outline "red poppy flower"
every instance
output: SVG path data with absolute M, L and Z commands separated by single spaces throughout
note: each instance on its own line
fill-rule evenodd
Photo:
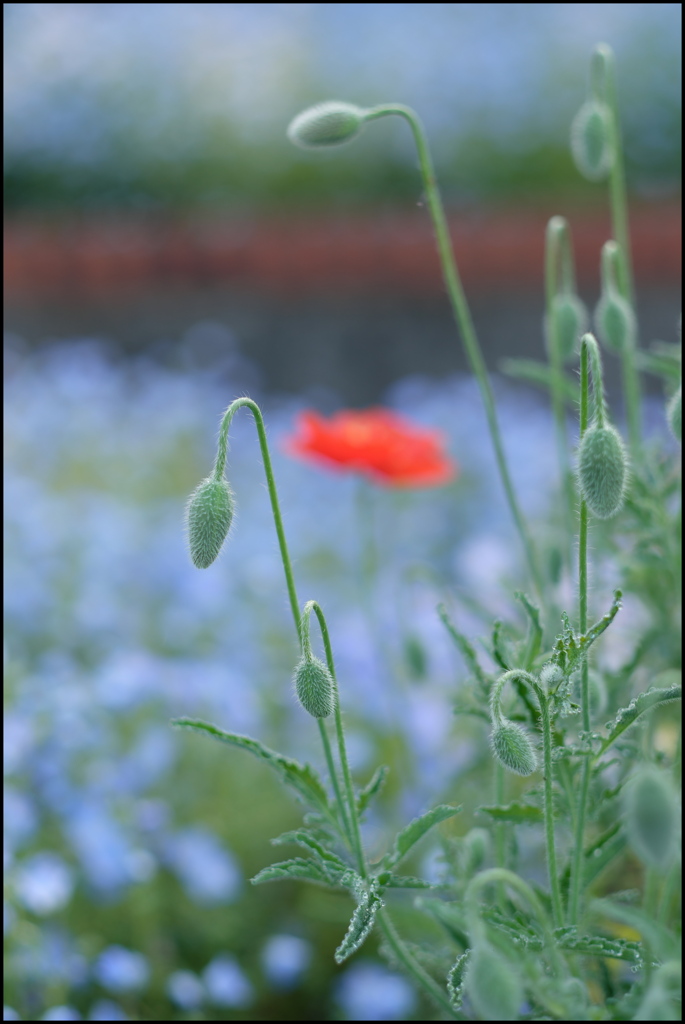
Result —
M 285 440 L 285 449 L 288 453 L 320 464 L 365 474 L 378 484 L 393 487 L 427 487 L 445 484 L 457 477 L 457 466 L 445 452 L 443 434 L 439 431 L 419 427 L 382 407 L 362 411 L 341 411 L 326 419 L 313 411 L 304 411 L 298 415 L 296 434 Z

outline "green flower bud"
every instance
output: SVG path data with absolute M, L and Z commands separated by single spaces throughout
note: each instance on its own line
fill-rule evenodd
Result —
M 572 360 L 578 355 L 580 338 L 586 331 L 589 317 L 585 305 L 578 296 L 570 292 L 561 292 L 553 297 L 551 309 L 551 316 L 552 324 L 546 323 L 548 350 L 551 345 L 551 329 L 554 328 L 562 359 L 567 362 Z
M 669 426 L 674 436 L 678 442 L 681 442 L 681 421 L 682 417 L 681 406 L 681 386 L 672 397 L 667 406 L 667 418 Z
M 506 959 L 487 942 L 479 942 L 471 953 L 465 981 L 466 990 L 473 1005 L 481 1019 L 488 1021 L 502 1021 L 517 1020 L 524 994 L 519 977 Z
M 604 290 L 595 310 L 594 318 L 597 334 L 606 348 L 618 353 L 622 352 L 634 346 L 637 332 L 637 326 L 634 311 L 628 302 L 612 287 Z
M 333 713 L 335 705 L 335 693 L 333 679 L 326 665 L 317 658 L 311 655 L 304 655 L 298 664 L 293 677 L 297 696 L 304 709 L 315 718 L 325 718 Z
M 309 108 L 297 115 L 287 129 L 288 138 L 296 145 L 305 148 L 316 148 L 320 146 L 337 145 L 347 142 L 357 135 L 363 125 L 366 113 L 362 108 L 344 102 L 328 101 Z
M 191 559 L 197 568 L 207 568 L 216 560 L 229 531 L 234 513 L 235 503 L 233 494 L 226 480 L 209 477 L 200 484 L 191 495 L 186 506 L 186 521 Z
M 627 456 L 621 439 L 615 428 L 610 425 L 600 426 L 592 425 L 584 434 L 580 444 L 578 462 L 578 475 L 580 489 L 589 509 L 597 518 L 608 519 L 617 513 L 623 501 L 627 474 Z
M 571 129 L 571 149 L 575 164 L 580 173 L 590 181 L 602 181 L 607 177 L 613 166 L 614 156 L 611 132 L 611 114 L 609 108 L 603 103 L 595 99 L 590 99 L 581 107 L 573 121 Z
M 624 818 L 630 845 L 643 862 L 651 867 L 662 869 L 668 866 L 676 852 L 679 826 L 679 800 L 671 781 L 664 773 L 650 765 L 641 768 L 625 788 L 624 799 Z
M 494 754 L 503 766 L 509 770 L 522 776 L 527 776 L 533 773 L 537 767 L 537 758 L 531 740 L 523 729 L 518 725 L 502 717 L 496 724 L 491 735 L 491 743 Z

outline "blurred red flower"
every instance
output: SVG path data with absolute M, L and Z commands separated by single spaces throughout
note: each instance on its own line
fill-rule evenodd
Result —
M 445 453 L 443 436 L 440 431 L 418 427 L 407 420 L 383 408 L 373 408 L 362 411 L 348 410 L 339 412 L 327 419 L 312 411 L 304 411 L 297 416 L 295 434 L 285 439 L 285 449 L 288 453 L 322 465 L 355 471 L 368 476 L 376 483 L 391 487 L 428 487 L 446 484 L 457 477 L 457 464 Z

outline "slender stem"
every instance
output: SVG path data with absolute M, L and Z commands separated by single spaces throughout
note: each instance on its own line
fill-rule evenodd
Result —
M 505 822 L 496 822 L 495 827 L 495 863 L 498 868 L 506 868 L 507 827 Z M 495 775 L 495 806 L 503 806 L 505 797 L 505 767 L 498 761 L 494 761 Z M 505 904 L 506 894 L 504 885 L 499 883 L 497 887 L 498 902 L 503 910 Z
M 516 497 L 506 461 L 496 414 L 495 404 L 484 360 L 456 265 L 445 215 L 429 151 L 421 123 L 416 113 L 406 106 L 393 104 L 372 108 L 366 115 L 367 120 L 393 114 L 404 117 L 410 125 L 418 152 L 420 167 L 446 285 L 455 318 L 461 334 L 471 368 L 479 383 L 499 472 L 511 512 L 523 546 L 530 574 L 539 597 L 542 597 L 542 582 L 531 538 Z
M 634 291 L 623 153 L 618 106 L 618 99 L 615 76 L 615 64 L 613 51 L 606 44 L 599 44 L 592 59 L 596 64 L 597 76 L 601 81 L 604 101 L 610 110 L 613 148 L 613 159 L 609 179 L 609 190 L 613 236 L 618 244 L 617 284 L 621 295 L 634 308 Z M 633 352 L 631 346 L 625 346 L 621 354 L 626 415 L 631 450 L 635 455 L 642 435 L 640 385 Z
M 574 850 L 571 871 L 569 906 L 569 923 L 573 925 L 577 923 L 579 906 L 580 892 L 582 884 L 585 819 L 591 767 L 589 758 L 583 758 L 581 785 L 577 809 Z M 587 630 L 587 604 L 588 582 L 587 548 L 588 532 L 588 512 L 586 503 L 581 495 L 580 504 L 579 547 L 579 630 L 581 635 L 585 635 Z M 589 389 L 588 352 L 589 346 L 586 334 L 581 345 L 581 379 L 580 430 L 581 440 L 588 426 Z M 590 724 L 589 685 L 587 656 L 581 664 L 581 699 L 583 730 L 589 732 Z M 595 397 L 597 406 L 597 392 L 595 388 Z
M 409 951 L 397 933 L 386 909 L 384 908 L 377 912 L 377 920 L 389 945 L 397 960 L 407 971 L 421 988 L 449 1015 L 450 1019 L 464 1019 L 452 1007 L 447 995 Z
M 323 640 L 327 663 L 330 672 L 334 683 L 335 721 L 339 755 L 348 807 L 349 817 L 344 813 L 344 819 L 349 830 L 353 847 L 357 860 L 358 869 L 361 876 L 366 877 L 367 871 L 360 831 L 359 819 L 347 754 L 340 707 L 339 694 L 330 639 L 324 614 L 317 602 L 309 601 L 306 607 L 314 610 L 318 619 Z
M 218 444 L 218 449 L 213 475 L 218 479 L 224 475 L 228 444 L 228 432 L 232 418 L 239 407 L 246 406 L 252 412 L 256 425 L 273 515 L 292 613 L 298 637 L 301 638 L 300 613 L 291 562 L 287 546 L 267 440 L 263 417 L 258 405 L 251 399 L 244 397 L 235 400 L 227 409 L 222 420 Z
M 551 727 L 547 697 L 539 686 L 535 686 L 540 706 L 542 720 L 544 771 L 544 811 L 548 873 L 552 902 L 554 926 L 561 927 L 563 916 L 561 896 L 557 868 L 554 829 L 554 818 L 552 776 L 553 768 L 551 756 Z

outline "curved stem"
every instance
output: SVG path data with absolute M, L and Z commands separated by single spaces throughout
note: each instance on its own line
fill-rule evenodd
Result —
M 305 607 L 305 617 L 312 609 L 315 613 L 320 626 L 328 668 L 334 683 L 334 710 L 339 757 L 347 801 L 347 812 L 342 797 L 337 788 L 337 779 L 334 784 L 345 823 L 357 861 L 358 871 L 363 878 L 367 876 L 367 871 L 360 831 L 359 819 L 347 754 L 340 707 L 339 693 L 330 639 L 324 614 L 317 602 L 309 600 Z
M 236 411 L 244 406 L 251 410 L 256 425 L 272 510 L 293 618 L 299 639 L 301 640 L 301 628 L 299 607 L 292 568 L 283 526 L 262 413 L 257 403 L 246 397 L 235 400 L 227 409 L 222 420 L 219 437 L 217 455 L 214 468 L 214 477 L 220 479 L 224 474 L 228 445 L 228 433 L 231 421 Z
M 418 152 L 419 161 L 445 282 L 455 318 L 461 334 L 471 368 L 479 383 L 498 468 L 511 513 L 520 537 L 531 577 L 539 597 L 542 597 L 542 581 L 530 536 L 516 497 L 506 461 L 497 419 L 494 400 L 485 364 L 456 265 L 445 215 L 430 154 L 418 115 L 411 108 L 401 105 L 390 104 L 372 108 L 366 112 L 366 120 L 394 114 L 404 117 L 410 125 Z
M 376 920 L 379 924 L 388 944 L 397 960 L 413 978 L 419 987 L 425 991 L 451 1019 L 462 1019 L 461 1015 L 456 1012 L 452 1006 L 447 995 L 409 951 L 397 933 L 386 909 L 382 908 L 378 911 Z
M 569 922 L 572 926 L 577 923 L 582 882 L 585 821 L 590 775 L 590 758 L 583 758 L 581 785 L 577 808 L 574 848 L 572 864 L 568 916 Z M 587 631 L 588 566 L 587 561 L 588 512 L 586 503 L 581 495 L 580 506 L 579 543 L 579 633 L 584 636 Z M 581 385 L 580 432 L 581 440 L 588 426 L 589 386 L 588 361 L 588 339 L 595 340 L 586 334 L 581 345 Z M 581 664 L 581 701 L 583 728 L 587 733 L 590 729 L 590 718 L 588 664 L 586 656 Z

